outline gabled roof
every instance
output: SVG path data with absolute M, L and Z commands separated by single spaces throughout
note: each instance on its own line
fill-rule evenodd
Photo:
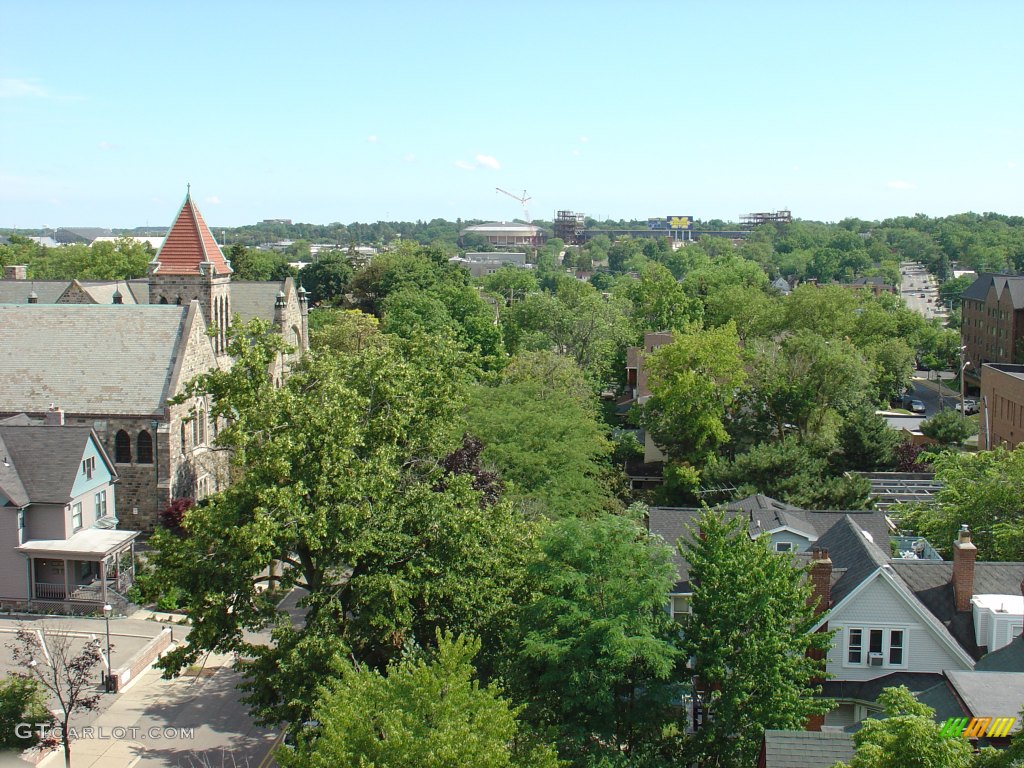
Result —
M 69 287 L 69 281 L 0 280 L 0 304 L 23 304 L 28 303 L 29 295 L 35 293 L 39 304 L 53 304 Z
M 957 641 L 973 658 L 978 659 L 983 651 L 976 645 L 972 611 L 956 612 L 952 583 L 953 563 L 949 561 L 919 560 L 892 560 L 891 565 L 894 572 L 923 605 L 943 624 Z M 1024 563 L 990 562 L 975 562 L 974 594 L 1013 595 L 1020 593 L 1020 585 L 1024 575 Z
M 847 514 L 819 538 L 815 545 L 822 549 L 827 549 L 833 564 L 834 582 L 831 592 L 832 601 L 837 604 L 851 593 L 875 571 L 889 562 L 889 556 L 880 547 L 889 547 L 888 537 L 880 545 L 875 539 L 874 535 L 865 531 L 848 515 Z
M 1024 309 L 1024 276 L 983 273 L 961 294 L 963 299 L 982 301 L 986 300 L 990 288 L 994 287 L 997 297 L 1001 298 L 1004 291 L 1009 290 L 1013 309 Z
M 837 762 L 849 762 L 854 757 L 854 745 L 850 734 L 840 731 L 806 731 L 766 730 L 764 736 L 764 746 L 765 768 L 831 768 Z
M 943 672 L 959 700 L 965 707 L 969 715 L 975 717 L 1017 717 L 1024 706 L 1024 673 L 1017 672 L 971 671 L 947 670 Z M 1021 730 L 1021 723 L 1018 719 L 1011 731 L 1016 732 Z
M 200 265 L 209 262 L 215 275 L 228 275 L 233 272 L 189 193 L 186 198 L 159 251 L 153 261 L 153 273 L 161 275 L 197 275 L 201 273 Z
M 877 701 L 879 694 L 886 688 L 904 686 L 914 693 L 925 691 L 945 681 L 940 673 L 897 672 L 868 680 L 827 680 L 822 683 L 822 695 L 829 698 L 870 702 Z
M 42 413 L 55 403 L 69 413 L 136 415 L 162 415 L 174 374 L 183 361 L 191 323 L 202 322 L 197 301 L 188 305 L 0 305 L 0 412 Z
M 29 503 L 44 503 L 65 504 L 70 500 L 73 487 L 79 472 L 82 458 L 91 439 L 94 443 L 101 457 L 107 464 L 112 476 L 116 476 L 114 469 L 90 427 L 23 425 L 2 424 L 0 428 L 0 442 L 7 463 L 0 461 L 0 486 L 16 505 L 23 506 Z M 8 484 L 11 473 L 15 476 L 24 495 L 19 497 L 9 491 L 18 489 L 16 484 Z

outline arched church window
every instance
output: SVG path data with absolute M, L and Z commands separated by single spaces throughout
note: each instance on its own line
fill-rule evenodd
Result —
M 124 430 L 119 430 L 115 436 L 115 463 L 131 463 L 132 457 L 131 439 L 128 433 Z

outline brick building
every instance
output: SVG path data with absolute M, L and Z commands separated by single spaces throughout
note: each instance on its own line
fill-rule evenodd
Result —
M 1012 450 L 1024 440 L 1024 365 L 1001 363 L 990 363 L 982 366 L 980 387 L 981 395 L 979 423 L 979 448 L 985 450 L 1002 445 Z
M 105 283 L 31 283 L 12 269 L 11 278 L 0 282 L 0 416 L 25 413 L 39 418 L 55 407 L 62 410 L 67 424 L 91 427 L 113 460 L 120 480 L 117 496 L 117 517 L 134 530 L 153 530 L 160 510 L 177 497 L 201 498 L 224 487 L 227 482 L 227 456 L 210 448 L 218 426 L 208 418 L 210 404 L 196 400 L 174 405 L 168 403 L 199 373 L 232 364 L 226 352 L 228 328 L 233 318 L 262 318 L 281 334 L 294 351 L 278 359 L 269 373 L 279 384 L 296 358 L 309 348 L 305 291 L 291 280 L 232 283 L 231 268 L 189 194 L 149 269 L 148 279 Z
M 963 292 L 961 336 L 966 361 L 972 364 L 966 368 L 965 377 L 976 386 L 979 382 L 983 365 L 987 363 L 1016 364 L 1024 362 L 1024 280 L 1024 276 L 982 274 Z

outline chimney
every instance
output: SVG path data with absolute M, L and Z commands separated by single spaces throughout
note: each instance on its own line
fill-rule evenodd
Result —
M 810 569 L 810 579 L 812 586 L 811 601 L 815 608 L 815 614 L 819 615 L 825 612 L 830 608 L 831 598 L 831 581 L 833 565 L 827 549 L 813 548 Z
M 956 610 L 962 612 L 970 610 L 974 587 L 975 565 L 977 553 L 976 546 L 972 543 L 968 525 L 962 524 L 957 540 L 953 543 L 953 575 L 952 579 Z
M 3 279 L 6 280 L 27 280 L 27 265 L 7 265 L 9 266 L 4 266 Z
M 45 424 L 48 426 L 64 426 L 65 422 L 65 416 L 63 410 L 58 406 L 51 404 L 45 416 Z
M 123 304 L 123 296 L 117 287 L 113 293 L 112 300 L 112 304 L 119 305 Z
M 30 304 L 38 304 L 38 296 L 35 291 L 31 291 L 29 295 L 27 301 Z

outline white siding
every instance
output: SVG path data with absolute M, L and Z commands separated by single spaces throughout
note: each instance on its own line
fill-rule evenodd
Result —
M 776 542 L 790 542 L 792 545 L 792 552 L 796 553 L 806 551 L 810 545 L 809 539 L 791 531 L 783 530 L 771 534 L 771 543 L 770 547 L 774 552 Z
M 830 615 L 828 626 L 837 632 L 827 658 L 827 670 L 835 680 L 869 680 L 899 671 L 940 673 L 945 669 L 971 669 L 938 638 L 934 629 L 912 610 L 902 594 L 884 578 L 877 577 L 837 613 Z M 882 666 L 844 666 L 844 653 L 845 629 L 850 626 L 868 628 L 905 629 L 904 650 L 906 665 L 902 667 Z

